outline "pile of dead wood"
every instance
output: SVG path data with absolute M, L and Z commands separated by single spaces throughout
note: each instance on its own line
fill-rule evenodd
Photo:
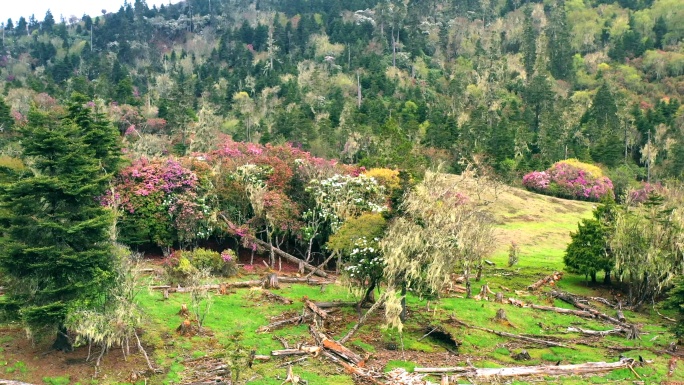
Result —
M 297 277 L 279 276 L 276 274 L 269 274 L 260 279 L 232 282 L 228 282 L 217 284 L 202 285 L 201 287 L 185 287 L 165 285 L 150 286 L 149 289 L 163 291 L 165 298 L 171 293 L 187 293 L 198 288 L 212 290 L 216 290 L 217 294 L 227 294 L 230 289 L 241 288 L 255 288 L 276 289 L 280 288 L 280 283 L 286 283 L 290 284 L 295 283 L 324 287 L 327 285 L 336 283 L 333 281 L 307 277 Z

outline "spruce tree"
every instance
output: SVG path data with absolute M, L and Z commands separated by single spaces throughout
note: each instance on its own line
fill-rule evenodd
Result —
M 33 333 L 43 334 L 57 331 L 57 338 L 52 347 L 61 350 L 71 350 L 71 345 L 65 333 L 64 320 L 69 311 L 75 308 L 92 308 L 102 303 L 105 291 L 112 283 L 112 251 L 109 233 L 113 218 L 95 199 L 105 193 L 109 178 L 118 166 L 119 147 L 114 128 L 82 105 L 83 97 L 73 97 L 65 117 L 60 119 L 32 108 L 29 114 L 29 124 L 21 132 L 24 159 L 31 164 L 36 173 L 0 188 L 1 221 L 5 226 L 0 239 L 0 269 L 8 284 L 3 305 L 8 314 L 23 322 Z
M 552 10 L 551 19 L 546 31 L 548 39 L 549 70 L 553 77 L 557 79 L 570 80 L 572 73 L 573 56 L 572 49 L 570 42 L 570 27 L 567 21 L 567 17 L 563 0 Z
M 528 6 L 524 11 L 525 15 L 523 27 L 523 35 L 522 48 L 523 62 L 528 80 L 533 76 L 537 55 L 537 32 L 533 24 L 532 12 L 532 8 Z

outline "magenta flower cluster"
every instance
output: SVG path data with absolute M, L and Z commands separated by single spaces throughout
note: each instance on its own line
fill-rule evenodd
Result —
M 168 159 L 164 162 L 151 162 L 144 158 L 134 162 L 132 166 L 125 169 L 121 172 L 119 178 L 125 185 L 129 182 L 137 186 L 135 193 L 137 195 L 146 196 L 158 191 L 162 191 L 168 193 L 180 190 L 182 191 L 194 188 L 197 183 L 197 176 L 192 172 L 184 167 L 177 161 L 173 159 Z
M 558 162 L 546 171 L 535 171 L 528 174 L 523 177 L 523 184 L 527 189 L 544 194 L 571 199 L 598 201 L 607 196 L 614 197 L 612 180 L 604 176 L 597 177 L 575 165 L 562 162 Z
M 633 190 L 629 192 L 629 202 L 633 204 L 642 204 L 646 202 L 652 195 L 657 194 L 663 192 L 664 188 L 660 183 L 656 184 L 644 183 L 641 188 Z

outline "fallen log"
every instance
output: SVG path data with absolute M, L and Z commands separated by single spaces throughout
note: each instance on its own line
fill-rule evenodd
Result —
M 467 377 L 482 378 L 497 377 L 502 378 L 511 377 L 534 376 L 538 375 L 545 376 L 579 375 L 586 374 L 609 372 L 617 369 L 630 368 L 636 363 L 634 359 L 628 358 L 624 358 L 619 361 L 610 363 L 602 362 L 590 362 L 582 364 L 564 365 L 549 365 L 496 368 L 451 367 L 441 368 L 429 368 L 415 367 L 414 373 L 455 373 L 453 377 Z
M 547 346 L 560 347 L 567 347 L 566 345 L 558 342 L 545 340 L 540 339 L 521 335 L 498 331 L 482 327 L 470 325 L 464 322 L 454 318 L 450 317 L 451 321 L 460 325 L 467 328 L 479 330 L 487 332 L 498 335 L 504 337 L 516 339 L 528 342 Z
M 588 297 L 590 300 L 601 303 L 612 308 L 618 308 L 619 306 L 612 303 L 606 299 L 601 297 Z
M 627 323 L 619 320 L 604 313 L 602 313 L 588 305 L 584 304 L 580 302 L 573 296 L 569 294 L 558 291 L 552 291 L 551 294 L 554 298 L 557 298 L 578 308 L 578 309 L 592 313 L 596 318 L 602 319 L 626 329 L 630 329 L 634 327 L 634 326 Z
M 224 290 L 231 288 L 242 288 L 263 287 L 265 282 L 269 277 L 263 279 L 232 282 L 227 282 L 219 284 L 212 284 L 199 286 L 202 289 L 217 290 Z M 321 285 L 332 284 L 335 282 L 324 280 L 307 278 L 285 277 L 277 277 L 277 282 L 282 283 L 299 283 L 312 285 L 316 286 Z M 168 290 L 169 292 L 186 293 L 194 289 L 191 287 L 172 287 L 165 285 L 161 285 L 159 286 L 150 286 L 150 289 L 155 290 Z
M 518 307 L 525 307 L 525 303 L 521 301 L 514 298 L 510 298 L 506 301 L 511 304 Z
M 303 266 L 306 270 L 313 271 L 315 275 L 323 277 L 328 277 L 327 273 L 308 263 L 299 258 L 298 258 L 275 247 L 270 244 L 259 239 L 254 237 L 255 238 L 250 238 L 250 241 L 263 248 L 295 264 Z M 218 215 L 228 224 L 229 228 L 238 228 L 234 224 L 227 219 L 222 213 Z
M 432 382 L 425 380 L 428 374 L 410 373 L 403 368 L 396 368 L 386 373 L 385 374 L 389 384 L 395 385 L 439 385 Z M 448 376 L 443 376 L 440 385 L 449 385 Z
M 279 295 L 267 290 L 262 291 L 262 295 L 274 301 L 279 302 L 285 304 L 292 304 L 293 302 L 292 300 Z
M 341 366 L 350 374 L 356 375 L 361 377 L 375 384 L 381 385 L 382 383 L 378 381 L 377 377 L 383 377 L 379 374 L 376 374 L 368 370 L 349 363 L 338 357 L 331 352 L 324 350 L 322 353 L 322 355 L 328 358 L 332 361 Z
M 550 311 L 562 314 L 569 314 L 574 315 L 579 317 L 590 318 L 595 318 L 595 315 L 592 313 L 587 311 L 579 310 L 568 309 L 556 307 L 536 305 L 537 304 L 529 304 L 528 306 L 534 309 L 546 311 Z
M 0 379 L 0 385 L 33 385 L 33 384 L 16 381 L 10 380 L 6 380 Z
M 257 329 L 257 333 L 269 332 L 281 327 L 286 326 L 284 325 L 294 324 L 298 325 L 304 322 L 310 316 L 306 315 L 298 316 L 278 321 L 273 322 L 265 326 L 260 327 Z
M 331 302 L 315 302 L 315 304 L 318 308 L 322 309 L 326 309 L 338 307 L 346 307 L 357 306 L 358 302 L 333 301 Z
M 354 352 L 350 350 L 342 344 L 331 339 L 326 335 L 322 332 L 318 330 L 312 325 L 310 325 L 310 331 L 319 344 L 324 348 L 335 354 L 346 361 L 353 364 L 362 366 L 363 359 L 359 355 Z
M 315 286 L 317 285 L 321 285 L 334 284 L 334 281 L 311 278 L 283 277 L 279 277 L 278 280 L 282 283 L 303 283 Z
M 580 333 L 584 335 L 593 336 L 604 336 L 616 334 L 627 334 L 627 331 L 623 329 L 615 329 L 600 331 L 584 329 L 577 327 L 568 327 L 567 330 L 569 332 L 573 332 Z
M 541 279 L 533 284 L 527 287 L 528 292 L 529 291 L 535 291 L 539 289 L 541 287 L 547 284 L 553 284 L 557 281 L 561 280 L 562 278 L 563 273 L 561 272 L 554 272 L 554 273 Z
M 282 356 L 303 355 L 316 354 L 320 351 L 320 347 L 314 346 L 303 346 L 298 349 L 286 349 L 270 351 L 272 356 Z
M 323 319 L 326 319 L 328 315 L 327 312 L 319 308 L 316 304 L 309 300 L 305 298 L 304 301 L 306 306 L 318 316 Z

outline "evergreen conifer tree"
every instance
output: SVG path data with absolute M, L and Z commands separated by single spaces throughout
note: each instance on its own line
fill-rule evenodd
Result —
M 112 252 L 109 232 L 113 219 L 95 198 L 105 193 L 109 178 L 119 165 L 117 135 L 112 126 L 83 106 L 84 96 L 74 96 L 65 117 L 60 119 L 32 108 L 29 116 L 29 124 L 22 132 L 23 155 L 31 163 L 35 174 L 0 187 L 1 221 L 5 226 L 0 239 L 0 268 L 8 283 L 4 308 L 8 314 L 22 321 L 32 332 L 42 334 L 57 330 L 57 338 L 53 347 L 60 350 L 71 350 L 71 345 L 65 333 L 64 320 L 69 311 L 77 306 L 81 308 L 95 307 L 102 303 L 105 290 L 112 284 Z
M 570 42 L 570 27 L 568 24 L 564 1 L 561 1 L 553 10 L 551 14 L 551 19 L 546 31 L 548 39 L 549 70 L 553 77 L 557 79 L 569 80 L 572 75 L 572 58 L 573 54 Z
M 537 32 L 533 24 L 532 11 L 531 7 L 527 7 L 525 10 L 525 15 L 523 27 L 523 32 L 522 51 L 524 68 L 527 74 L 527 78 L 530 79 L 534 71 L 537 55 Z

